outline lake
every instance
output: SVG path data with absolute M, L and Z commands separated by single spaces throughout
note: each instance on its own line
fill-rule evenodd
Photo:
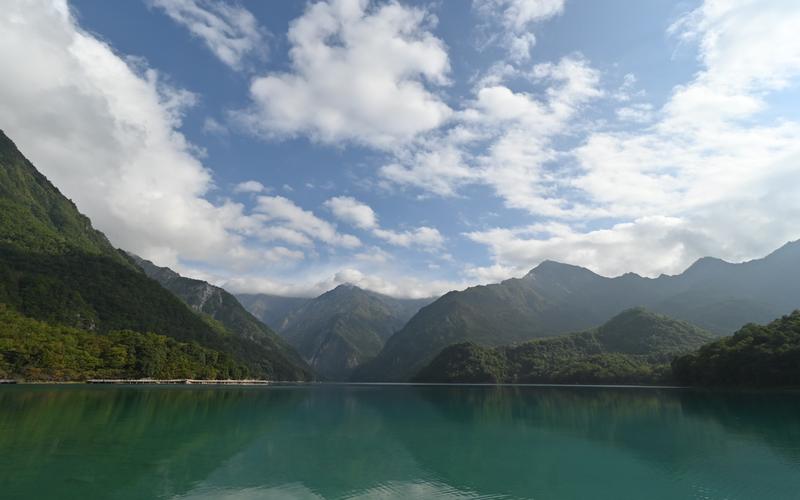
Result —
M 745 393 L 639 388 L 556 387 L 475 387 L 342 385 L 247 387 L 20 385 L 0 387 L 0 496 L 4 498 L 77 498 L 144 499 L 148 498 L 315 499 L 357 498 L 626 499 L 797 499 L 800 495 L 800 392 Z

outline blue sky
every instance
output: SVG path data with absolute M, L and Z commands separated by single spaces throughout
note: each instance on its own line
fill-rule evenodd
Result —
M 226 2 L 215 0 L 39 1 L 34 8 L 15 1 L 1 19 L 9 40 L 0 51 L 4 67 L 18 67 L 17 78 L 0 84 L 0 125 L 28 155 L 117 245 L 188 275 L 207 279 L 235 290 L 311 296 L 345 281 L 397 296 L 423 296 L 521 275 L 546 258 L 576 264 L 610 276 L 632 271 L 648 276 L 680 272 L 696 259 L 709 254 L 735 261 L 758 257 L 800 235 L 799 93 L 800 45 L 794 38 L 800 7 L 794 2 L 496 0 L 404 2 L 337 0 L 313 2 Z

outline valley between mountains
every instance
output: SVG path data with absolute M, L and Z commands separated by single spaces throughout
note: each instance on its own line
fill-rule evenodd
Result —
M 261 378 L 278 381 L 314 381 L 480 383 L 590 383 L 800 386 L 800 314 L 791 312 L 800 306 L 800 242 L 790 242 L 761 259 L 734 264 L 713 258 L 700 259 L 679 275 L 645 278 L 631 273 L 610 279 L 580 267 L 546 260 L 522 277 L 423 299 L 399 299 L 344 284 L 312 299 L 258 294 L 233 294 L 209 283 L 185 276 L 112 246 L 106 237 L 24 157 L 11 140 L 0 132 L 0 378 L 75 382 L 91 378 Z

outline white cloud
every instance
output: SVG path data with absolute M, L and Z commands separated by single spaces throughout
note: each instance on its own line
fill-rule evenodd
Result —
M 250 56 L 262 56 L 266 54 L 265 31 L 251 13 L 243 7 L 218 0 L 147 0 L 150 5 L 163 9 L 169 17 L 189 30 L 192 35 L 198 38 L 225 64 L 237 70 L 242 68 L 244 59 Z
M 654 119 L 653 106 L 647 103 L 639 103 L 621 107 L 616 110 L 616 115 L 619 120 L 640 123 L 648 123 Z
M 462 185 L 479 183 L 491 186 L 508 207 L 523 209 L 539 215 L 581 217 L 584 211 L 561 196 L 559 187 L 564 171 L 546 165 L 562 158 L 552 144 L 555 138 L 568 132 L 575 119 L 586 104 L 602 95 L 599 72 L 591 67 L 585 59 L 573 54 L 555 63 L 537 64 L 527 76 L 547 86 L 540 95 L 514 91 L 494 81 L 476 90 L 475 97 L 458 115 L 458 124 L 440 137 L 418 142 L 410 151 L 397 156 L 395 162 L 381 168 L 380 175 L 388 181 L 405 186 L 412 186 L 441 196 L 454 196 Z
M 267 188 L 261 183 L 257 181 L 253 180 L 249 180 L 237 184 L 234 188 L 234 192 L 239 193 L 257 193 L 264 192 Z
M 436 128 L 450 116 L 452 110 L 426 86 L 446 84 L 449 64 L 444 44 L 427 30 L 435 20 L 422 9 L 408 7 L 392 2 L 369 7 L 364 0 L 333 0 L 309 5 L 301 17 L 292 22 L 289 31 L 291 72 L 270 74 L 254 79 L 251 85 L 252 107 L 236 116 L 247 129 L 271 137 L 306 134 L 320 141 L 332 143 L 351 141 L 377 147 L 388 147 L 411 139 L 419 133 Z
M 259 196 L 257 202 L 256 212 L 262 215 L 269 221 L 275 221 L 282 223 L 284 227 L 306 235 L 311 238 L 316 239 L 331 245 L 347 248 L 354 248 L 361 245 L 360 240 L 352 235 L 339 233 L 333 225 L 326 221 L 319 218 L 310 211 L 304 210 L 287 198 L 280 196 Z
M 315 297 L 341 284 L 350 284 L 379 293 L 402 298 L 424 298 L 438 296 L 455 289 L 462 289 L 469 284 L 465 282 L 428 279 L 422 279 L 407 275 L 390 274 L 375 274 L 363 271 L 356 267 L 343 267 L 323 273 L 315 270 L 314 276 L 286 281 L 269 278 L 246 276 L 216 281 L 222 286 L 236 293 L 264 293 L 287 296 L 308 297 Z M 321 275 L 327 277 L 321 280 L 317 277 Z
M 573 203 L 550 210 L 546 207 L 528 207 L 548 220 L 567 221 L 556 230 L 542 231 L 540 227 L 498 228 L 469 233 L 468 237 L 488 247 L 498 268 L 520 273 L 548 258 L 583 265 L 608 276 L 630 271 L 646 275 L 680 272 L 699 256 L 712 255 L 734 261 L 760 257 L 800 234 L 800 188 L 796 181 L 800 165 L 800 123 L 786 118 L 772 118 L 771 93 L 777 90 L 795 92 L 800 69 L 800 47 L 793 34 L 800 20 L 800 4 L 773 2 L 708 2 L 671 28 L 672 33 L 698 43 L 702 68 L 689 83 L 677 86 L 664 106 L 658 110 L 628 104 L 617 112 L 621 118 L 648 120 L 643 126 L 623 131 L 591 131 L 577 149 L 557 152 L 563 163 L 573 157 L 578 165 L 553 172 L 553 183 L 540 193 L 534 192 L 520 200 L 543 200 L 549 203 L 562 199 L 558 192 L 566 192 Z M 598 221 L 607 217 L 618 221 L 610 226 Z
M 532 30 L 534 24 L 547 20 L 563 13 L 564 9 L 564 0 L 475 0 L 473 4 L 480 15 L 495 22 L 500 27 L 489 26 L 489 29 L 494 28 L 500 33 L 493 34 L 492 38 L 498 39 L 507 49 L 510 60 L 516 62 L 523 62 L 529 60 L 531 50 L 536 43 L 536 38 Z
M 371 207 L 351 197 L 343 196 L 331 198 L 325 202 L 325 206 L 330 209 L 334 216 L 338 219 L 362 229 L 372 229 L 377 227 L 377 216 Z
M 329 208 L 338 219 L 344 221 L 364 230 L 369 230 L 376 237 L 394 246 L 406 247 L 417 246 L 430 250 L 440 248 L 444 242 L 444 238 L 437 229 L 425 226 L 405 231 L 395 231 L 381 228 L 378 223 L 378 219 L 371 207 L 351 197 L 340 196 L 329 199 L 325 202 L 325 206 Z
M 415 246 L 419 246 L 431 249 L 435 249 L 441 247 L 445 240 L 437 229 L 425 226 L 421 226 L 413 230 L 400 232 L 381 229 L 375 229 L 373 232 L 374 235 L 392 245 L 404 247 Z
M 165 85 L 157 72 L 138 59 L 123 60 L 107 45 L 80 29 L 64 1 L 42 1 L 34 2 L 6 2 L 0 24 L 4 42 L 0 45 L 0 65 L 14 69 L 14 78 L 0 78 L 0 111 L 5 131 L 42 172 L 106 233 L 114 244 L 166 265 L 174 265 L 178 258 L 226 262 L 232 266 L 259 258 L 255 252 L 245 248 L 239 230 L 255 222 L 248 219 L 243 206 L 226 200 L 214 205 L 205 197 L 213 187 L 212 175 L 199 160 L 200 151 L 178 131 L 184 110 L 196 100 L 191 93 Z

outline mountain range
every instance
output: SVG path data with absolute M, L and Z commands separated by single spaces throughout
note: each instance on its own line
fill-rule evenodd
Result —
M 363 289 L 350 284 L 343 284 L 313 299 L 277 300 L 274 296 L 260 295 L 238 296 L 253 312 L 259 312 L 276 326 L 278 333 L 302 355 L 321 378 L 328 380 L 343 381 L 349 378 L 353 370 L 375 357 L 379 353 L 387 339 L 398 330 L 422 307 L 435 299 L 398 299 Z M 282 315 L 275 314 L 282 308 Z
M 599 327 L 582 332 L 526 342 L 518 345 L 494 348 L 484 347 L 471 343 L 460 343 L 444 348 L 413 380 L 420 382 L 453 383 L 551 383 L 606 384 L 647 384 L 671 382 L 671 362 L 674 357 L 692 352 L 713 339 L 712 334 L 688 323 L 650 312 L 643 308 L 634 308 L 621 313 Z
M 800 303 L 800 242 L 788 243 L 764 258 L 736 264 L 712 258 L 701 258 L 680 275 L 646 278 L 630 273 L 610 279 L 580 267 L 546 260 L 523 277 L 447 293 L 440 298 L 406 301 L 344 284 L 313 299 L 253 294 L 234 295 L 205 281 L 189 278 L 113 247 L 106 237 L 21 154 L 11 140 L 0 131 L 0 317 L 0 375 L 62 381 L 93 376 L 226 377 L 250 376 L 280 380 L 408 381 L 426 367 L 427 379 L 447 377 L 448 369 L 460 374 L 454 360 L 463 359 L 470 366 L 486 362 L 495 367 L 487 372 L 499 380 L 545 380 L 567 372 L 555 365 L 538 375 L 523 365 L 545 352 L 558 352 L 562 361 L 579 364 L 598 374 L 626 365 L 634 378 L 665 363 L 709 336 L 728 336 L 746 323 L 764 323 L 794 310 Z M 701 374 L 717 353 L 729 354 L 734 348 L 723 341 L 680 364 L 687 380 L 717 380 Z M 647 332 L 654 332 L 640 354 L 621 347 L 623 341 L 639 342 Z M 746 337 L 755 350 L 761 349 L 760 335 Z M 627 332 L 610 345 L 614 332 Z
M 471 342 L 481 346 L 495 347 L 585 330 L 604 323 L 623 310 L 641 306 L 696 325 L 718 336 L 730 334 L 747 322 L 763 323 L 790 312 L 800 304 L 800 242 L 791 242 L 762 259 L 736 264 L 712 258 L 701 258 L 680 275 L 646 278 L 630 273 L 614 278 L 603 277 L 585 268 L 549 261 L 543 262 L 523 277 L 448 293 L 422 309 L 399 331 L 389 339 L 379 355 L 354 373 L 353 379 L 360 381 L 406 381 L 422 369 L 444 348 L 453 344 Z

